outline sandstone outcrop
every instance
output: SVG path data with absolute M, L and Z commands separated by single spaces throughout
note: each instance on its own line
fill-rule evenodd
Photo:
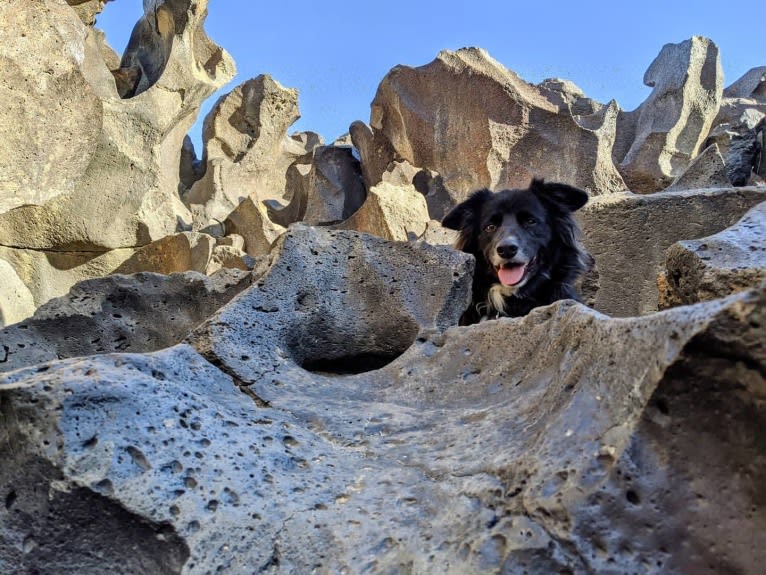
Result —
M 527 83 L 493 59 L 484 50 L 472 48 L 452 52 L 443 50 L 431 64 L 416 68 L 397 66 L 382 80 L 373 102 L 369 130 L 360 124 L 352 125 L 351 136 L 360 153 L 368 188 L 380 182 L 384 171 L 392 161 L 404 160 L 415 166 L 438 172 L 454 206 L 477 188 L 525 187 L 533 176 L 541 176 L 588 188 L 594 193 L 605 193 L 624 189 L 622 179 L 611 161 L 611 148 L 615 135 L 617 108 L 613 103 L 587 116 L 576 115 L 568 103 L 554 104 L 538 88 Z
M 736 224 L 714 235 L 700 239 L 679 241 L 666 251 L 666 270 L 660 279 L 660 308 L 694 303 L 724 297 L 732 293 L 749 289 L 766 279 L 766 203 L 761 203 L 752 209 Z
M 129 255 L 129 251 L 174 233 L 191 223 L 191 215 L 178 198 L 180 150 L 202 101 L 233 76 L 234 66 L 228 54 L 209 40 L 203 30 L 207 1 L 189 0 L 147 3 L 149 14 L 138 23 L 118 70 L 110 70 L 101 34 L 83 24 L 72 9 L 60 1 L 23 2 L 14 0 L 0 4 L 0 20 L 15 23 L 0 28 L 0 56 L 13 73 L 2 75 L 0 86 L 4 104 L 0 117 L 0 139 L 5 143 L 0 165 L 0 247 L 18 275 L 33 294 L 36 306 L 67 291 L 76 281 L 113 272 Z M 42 285 L 51 275 L 57 278 L 52 284 Z
M 716 188 L 729 188 L 732 184 L 727 174 L 727 166 L 718 148 L 718 144 L 713 143 L 697 156 L 682 173 L 675 178 L 671 184 L 664 191 L 674 191 Z
M 586 296 L 589 303 L 598 310 L 609 315 L 624 317 L 652 313 L 658 309 L 657 277 L 664 270 L 666 250 L 678 241 L 700 238 L 717 233 L 734 224 L 751 208 L 766 200 L 766 188 L 762 187 L 735 188 L 666 192 L 644 195 L 628 193 L 607 195 L 593 199 L 576 214 L 584 233 L 583 242 L 587 250 L 594 256 L 596 264 Z

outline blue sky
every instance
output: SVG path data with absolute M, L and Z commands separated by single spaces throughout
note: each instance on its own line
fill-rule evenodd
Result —
M 380 81 L 395 64 L 418 66 L 431 62 L 440 50 L 478 45 L 527 81 L 536 83 L 553 76 L 573 81 L 590 97 L 603 102 L 615 98 L 623 109 L 635 109 L 651 91 L 643 85 L 643 74 L 664 44 L 680 42 L 696 34 L 710 37 L 719 47 L 727 86 L 751 68 L 766 65 L 761 1 L 743 0 L 725 6 L 720 1 L 646 0 L 640 3 L 596 1 L 564 2 L 515 2 L 511 0 L 403 1 L 340 3 L 308 1 L 262 2 L 255 0 L 210 0 L 206 31 L 213 40 L 231 53 L 237 63 L 238 75 L 221 93 L 262 73 L 268 73 L 284 86 L 298 89 L 301 118 L 290 131 L 314 130 L 330 142 L 347 131 L 353 120 L 369 121 L 370 104 Z M 143 14 L 142 0 L 118 0 L 107 4 L 96 25 L 105 31 L 110 45 L 121 54 L 135 22 Z M 207 100 L 191 135 L 200 156 L 200 122 L 220 94 Z

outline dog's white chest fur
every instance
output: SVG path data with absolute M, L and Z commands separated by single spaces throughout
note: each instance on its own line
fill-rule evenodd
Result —
M 513 296 L 518 291 L 518 286 L 507 286 L 497 283 L 489 289 L 488 296 L 488 304 L 497 311 L 503 315 L 505 312 L 505 298 Z

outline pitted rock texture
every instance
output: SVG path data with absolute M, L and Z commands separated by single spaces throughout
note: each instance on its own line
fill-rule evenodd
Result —
M 90 543 L 98 549 L 114 530 L 131 539 L 126 566 L 141 561 L 173 573 L 248 572 L 488 573 L 631 572 L 640 564 L 646 573 L 757 572 L 765 559 L 766 535 L 758 527 L 766 518 L 758 496 L 766 474 L 757 431 L 765 422 L 761 398 L 766 366 L 766 288 L 642 318 L 613 320 L 577 304 L 560 302 L 517 320 L 504 319 L 425 335 L 397 360 L 378 371 L 336 378 L 299 369 L 290 360 L 264 361 L 275 341 L 239 341 L 238 356 L 220 355 L 220 367 L 236 376 L 232 380 L 185 345 L 150 354 L 123 354 L 71 360 L 15 371 L 0 379 L 1 456 L 14 465 L 0 467 L 0 492 L 7 504 L 0 511 L 0 567 L 44 571 L 52 543 L 33 536 L 56 524 L 38 509 L 56 505 L 61 516 L 89 495 L 88 513 L 68 513 L 68 530 L 59 536 L 58 565 L 81 558 L 80 536 L 99 517 L 104 535 Z M 257 331 L 258 309 L 248 317 L 231 313 L 247 296 L 220 313 L 217 322 L 238 321 L 243 333 Z M 120 561 L 107 553 L 101 565 L 81 562 L 78 574 L 100 573 Z M 40 469 L 32 485 L 14 469 Z M 204 337 L 230 337 L 232 330 L 206 329 Z M 334 324 L 343 319 L 341 306 L 327 307 Z M 289 309 L 294 294 L 286 293 L 274 305 Z M 121 523 L 144 526 L 140 532 L 116 527 Z
M 209 359 L 216 364 L 236 362 L 246 365 L 252 362 L 270 369 L 284 364 L 300 370 L 341 373 L 369 370 L 392 361 L 412 345 L 416 338 L 431 330 L 442 330 L 456 323 L 470 301 L 470 285 L 474 261 L 472 257 L 445 247 L 435 247 L 424 244 L 394 243 L 364 234 L 344 231 L 330 231 L 298 225 L 279 238 L 271 254 L 274 264 L 252 288 L 190 336 Z M 256 355 L 243 352 L 243 347 L 258 348 L 264 348 Z
M 659 306 L 658 277 L 664 270 L 666 250 L 677 241 L 699 238 L 714 234 L 736 223 L 749 209 L 766 200 L 766 188 L 761 187 L 734 188 L 665 192 L 648 195 L 625 193 L 592 198 L 576 215 L 584 233 L 583 242 L 586 248 L 595 258 L 595 267 L 587 281 L 586 301 L 596 309 L 609 315 L 625 317 L 656 312 Z
M 252 283 L 259 272 L 247 272 L 239 270 L 225 270 L 209 277 L 193 272 L 171 274 L 167 276 L 153 273 L 139 273 L 131 276 L 117 275 L 82 282 L 73 287 L 67 295 L 53 300 L 39 308 L 32 317 L 0 331 L 0 372 L 63 358 L 113 352 L 149 352 L 174 345 L 226 303 Z
M 649 193 L 664 189 L 682 172 L 697 154 L 708 135 L 718 111 L 723 93 L 723 77 L 718 48 L 713 42 L 706 38 L 696 36 L 679 44 L 666 44 L 645 73 L 644 84 L 653 88 L 652 94 L 635 111 L 621 115 L 618 122 L 618 143 L 615 147 L 615 159 L 629 189 L 634 192 Z
M 750 289 L 766 279 L 766 203 L 761 203 L 750 211 L 734 225 L 714 235 L 700 239 L 680 241 L 669 248 L 666 257 L 666 270 L 660 285 L 660 308 L 683 305 L 720 298 L 735 292 Z

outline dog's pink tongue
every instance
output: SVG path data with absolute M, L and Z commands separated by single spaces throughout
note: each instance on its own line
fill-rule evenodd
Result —
M 506 286 L 512 286 L 518 284 L 522 279 L 526 270 L 526 265 L 516 265 L 511 267 L 503 267 L 498 270 L 498 276 L 501 283 Z

